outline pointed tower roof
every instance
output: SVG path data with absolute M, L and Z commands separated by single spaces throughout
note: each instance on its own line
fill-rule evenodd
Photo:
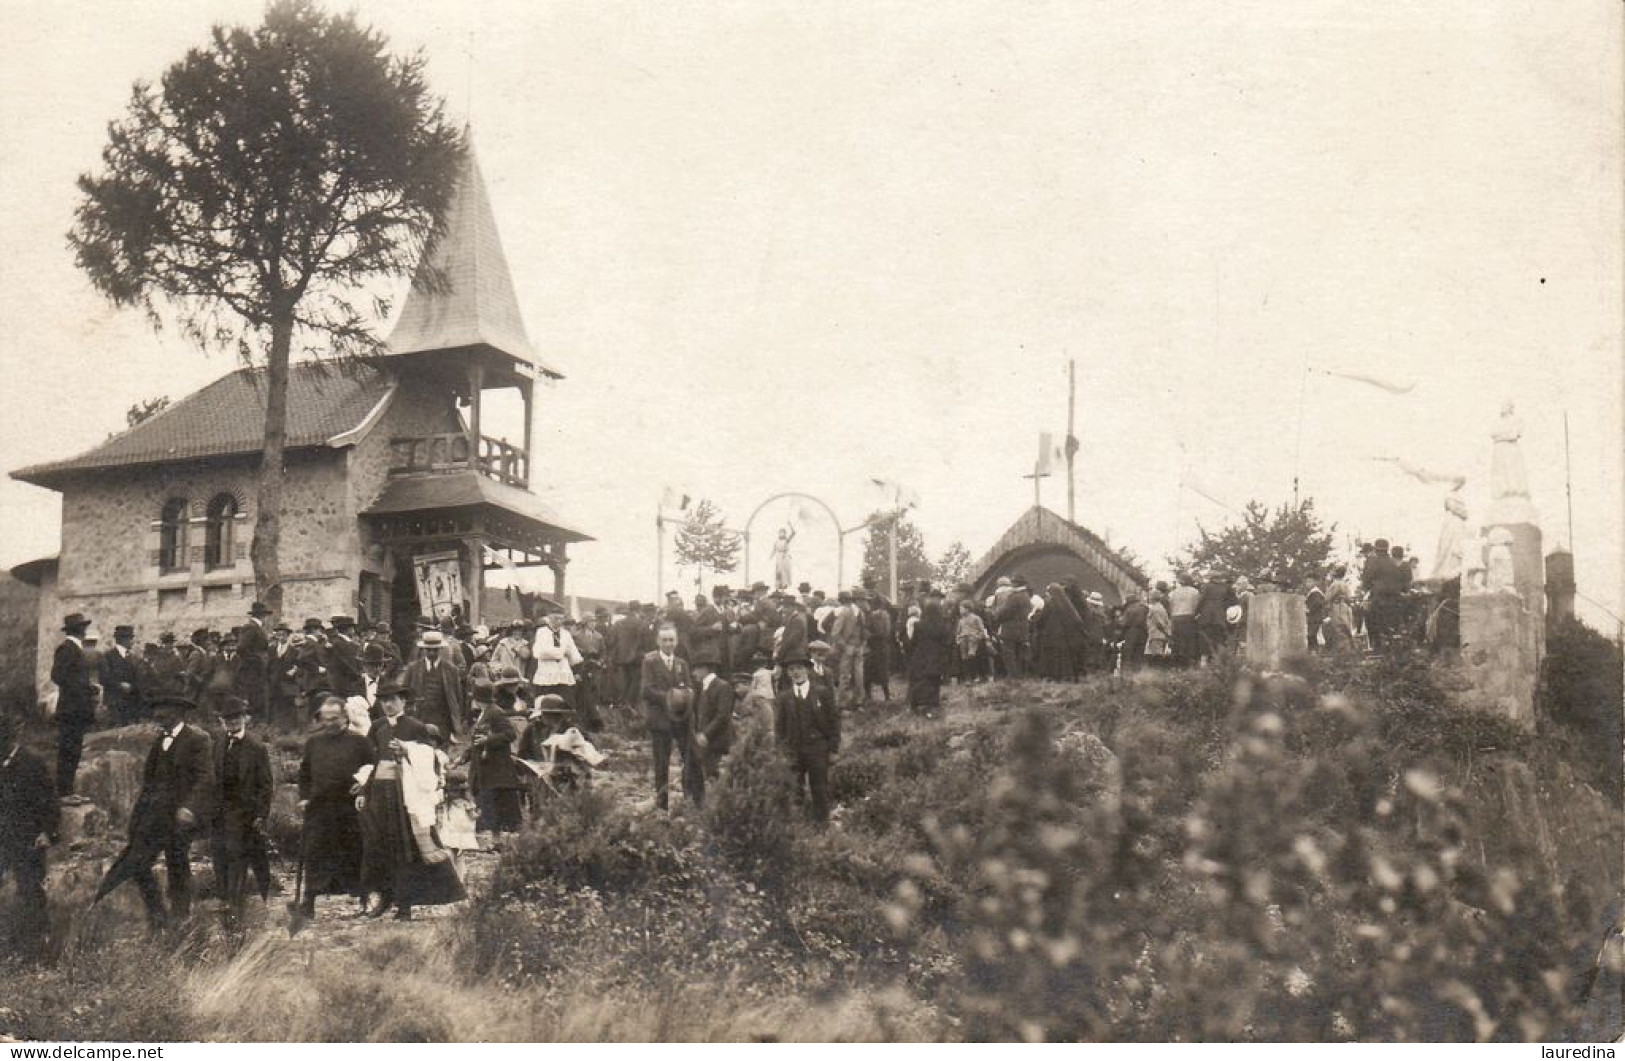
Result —
M 391 356 L 472 347 L 490 348 L 555 379 L 563 375 L 537 357 L 527 336 L 485 184 L 472 144 L 450 206 L 444 231 L 428 247 L 387 344 Z M 424 283 L 433 268 L 445 279 L 445 288 L 437 291 Z

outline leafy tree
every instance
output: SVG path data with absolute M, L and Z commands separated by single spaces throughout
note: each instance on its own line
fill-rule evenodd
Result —
M 677 562 L 682 565 L 698 567 L 702 572 L 724 573 L 734 571 L 738 565 L 742 541 L 737 533 L 726 528 L 724 517 L 716 504 L 708 499 L 702 499 L 689 510 L 687 521 L 675 533 L 675 549 Z
M 1272 512 L 1257 501 L 1249 502 L 1239 521 L 1230 523 L 1214 533 L 1199 525 L 1200 540 L 1188 548 L 1182 557 L 1171 557 L 1168 562 L 1177 569 L 1201 572 L 1214 567 L 1251 580 L 1270 579 L 1288 586 L 1302 586 L 1313 580 L 1322 580 L 1330 573 L 1334 526 L 1323 524 L 1315 512 L 1312 499 L 1305 499 L 1297 508 L 1284 504 Z
M 905 512 L 896 516 L 897 550 L 897 575 L 900 588 L 904 583 L 932 578 L 936 571 L 928 557 L 922 533 Z M 893 518 L 891 513 L 878 511 L 871 514 L 868 521 L 869 529 L 865 536 L 862 578 L 874 579 L 877 586 L 886 587 L 889 576 L 889 537 L 892 532 Z
M 933 566 L 933 576 L 938 583 L 944 586 L 951 586 L 965 581 L 972 565 L 972 558 L 966 546 L 961 541 L 955 540 L 944 552 Z
M 167 395 L 163 395 L 139 401 L 131 405 L 126 414 L 128 428 L 132 428 L 150 419 L 169 407 L 171 402 Z
M 443 103 L 427 88 L 422 55 L 391 56 L 384 37 L 349 15 L 327 15 L 310 0 L 273 0 L 257 28 L 215 26 L 208 44 L 191 50 L 164 73 L 159 84 L 136 83 L 125 116 L 110 125 L 102 173 L 78 178 L 82 196 L 69 237 L 80 268 L 115 305 L 142 307 L 157 327 L 165 309 L 186 336 L 206 347 L 234 349 L 245 365 L 264 364 L 265 431 L 251 556 L 258 591 L 275 606 L 281 601 L 279 546 L 290 353 L 295 348 L 343 360 L 373 353 L 380 343 L 373 330 L 388 306 L 369 292 L 379 277 L 406 275 L 444 218 L 465 150 L 464 135 L 443 118 Z

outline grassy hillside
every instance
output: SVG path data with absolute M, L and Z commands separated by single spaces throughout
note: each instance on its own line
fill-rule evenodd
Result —
M 952 691 L 943 721 L 875 714 L 850 719 L 833 783 L 839 806 L 834 827 L 819 834 L 799 824 L 764 727 L 748 725 L 706 813 L 649 811 L 639 745 L 625 732 L 612 739 L 621 765 L 594 794 L 555 802 L 546 817 L 508 845 L 465 908 L 413 926 L 358 925 L 325 942 L 289 941 L 275 915 L 244 941 L 225 941 L 204 915 L 181 938 L 160 945 L 142 939 L 133 899 L 69 919 L 89 885 L 69 885 L 57 899 L 64 927 L 59 954 L 29 973 L 0 1030 L 41 1037 L 267 1039 L 1257 1039 L 1551 1039 L 1571 1027 L 1602 920 L 1621 891 L 1622 812 L 1591 764 L 1573 765 L 1573 741 L 1558 733 L 1533 737 L 1452 705 L 1452 692 L 1419 663 L 1378 661 L 1265 681 L 1232 670 L 1073 686 L 1009 684 Z M 184 1000 L 159 1027 L 150 1016 L 162 996 Z

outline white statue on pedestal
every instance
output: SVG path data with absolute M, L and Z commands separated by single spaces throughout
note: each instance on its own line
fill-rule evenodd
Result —
M 1434 566 L 1431 578 L 1443 582 L 1462 575 L 1464 566 L 1463 545 L 1468 536 L 1468 512 L 1465 504 L 1454 491 L 1443 501 L 1446 515 L 1442 524 Z
M 1485 588 L 1489 592 L 1516 592 L 1514 561 L 1511 549 L 1514 540 L 1512 533 L 1503 527 L 1496 527 L 1489 532 L 1488 538 L 1489 546 L 1487 551 Z
M 1487 542 L 1483 537 L 1471 536 L 1463 539 L 1461 545 L 1462 579 L 1461 593 L 1465 595 L 1486 592 L 1486 552 Z
M 1491 470 L 1491 500 L 1487 524 L 1538 524 L 1538 517 L 1531 500 L 1525 465 L 1518 445 L 1522 432 L 1522 424 L 1515 414 L 1513 402 L 1503 403 L 1500 418 L 1492 435 L 1493 443 Z

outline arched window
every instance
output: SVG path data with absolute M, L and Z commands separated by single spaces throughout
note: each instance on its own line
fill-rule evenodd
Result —
M 209 570 L 232 566 L 234 562 L 234 523 L 238 510 L 237 498 L 227 492 L 217 495 L 210 501 L 206 511 L 204 566 Z
M 164 504 L 160 518 L 160 533 L 158 553 L 158 563 L 161 574 L 187 569 L 187 551 L 188 501 L 184 498 L 172 498 Z

